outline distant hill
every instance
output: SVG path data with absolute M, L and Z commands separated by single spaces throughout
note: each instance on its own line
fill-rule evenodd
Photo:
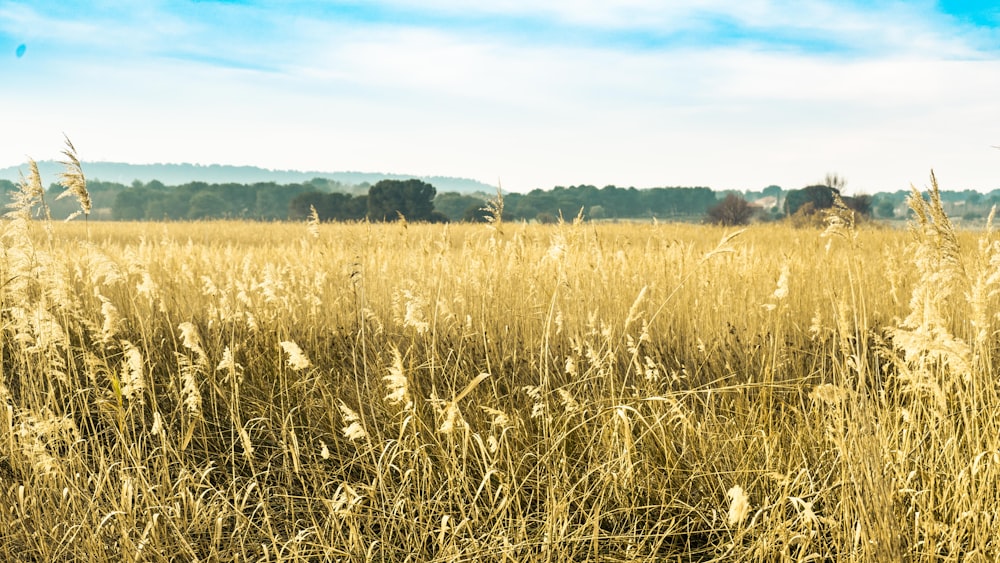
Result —
M 481 192 L 492 193 L 497 187 L 471 179 L 439 176 L 424 176 L 363 172 L 337 172 L 274 170 L 250 166 L 178 164 L 154 164 L 142 165 L 108 162 L 83 162 L 83 169 L 86 176 L 91 179 L 130 185 L 135 179 L 145 183 L 156 179 L 166 185 L 181 185 L 191 182 L 252 184 L 262 182 L 273 182 L 279 184 L 303 183 L 316 178 L 323 178 L 349 185 L 372 184 L 384 179 L 403 179 L 416 178 L 434 185 L 439 193 L 448 192 Z M 64 168 L 57 161 L 38 161 L 39 171 L 46 186 L 57 181 L 58 175 Z M 24 165 L 0 169 L 0 178 L 16 182 L 19 178 L 19 170 L 26 172 L 28 166 Z

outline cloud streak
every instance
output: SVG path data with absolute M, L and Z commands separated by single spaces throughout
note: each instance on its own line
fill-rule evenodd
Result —
M 633 185 L 708 185 L 716 189 L 761 187 L 774 182 L 790 189 L 818 180 L 827 171 L 840 172 L 856 190 L 901 189 L 924 178 L 931 165 L 961 185 L 990 190 L 991 124 L 1000 118 L 995 102 L 1000 85 L 995 29 L 976 19 L 937 10 L 933 3 L 771 2 L 609 2 L 492 0 L 470 4 L 449 0 L 383 0 L 379 2 L 210 2 L 98 3 L 98 7 L 45 1 L 0 3 L 0 41 L 30 44 L 25 58 L 0 60 L 0 70 L 25 87 L 0 93 L 0 102 L 19 109 L 18 134 L 0 142 L 0 158 L 17 160 L 25 151 L 44 159 L 65 130 L 86 157 L 106 160 L 213 162 L 310 169 L 354 169 L 467 176 L 521 190 L 577 183 Z

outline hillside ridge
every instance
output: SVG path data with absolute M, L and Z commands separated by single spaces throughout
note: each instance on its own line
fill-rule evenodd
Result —
M 303 183 L 316 178 L 323 178 L 349 185 L 372 184 L 384 179 L 420 179 L 433 185 L 441 192 L 493 192 L 497 187 L 473 179 L 443 176 L 428 176 L 375 172 L 345 171 L 330 172 L 320 171 L 274 170 L 253 166 L 222 165 L 218 164 L 206 165 L 183 163 L 133 164 L 114 162 L 83 162 L 83 169 L 89 179 L 120 183 L 127 185 L 136 180 L 146 183 L 156 180 L 166 185 L 179 185 L 192 182 L 249 184 L 267 182 L 282 184 Z M 55 182 L 64 168 L 57 160 L 37 161 L 44 184 Z M 16 182 L 22 172 L 27 172 L 27 163 L 0 169 L 0 178 Z

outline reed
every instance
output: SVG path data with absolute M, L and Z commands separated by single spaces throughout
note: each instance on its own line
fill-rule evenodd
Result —
M 1000 247 L 992 232 L 959 232 L 943 214 L 934 178 L 928 198 L 915 191 L 910 233 L 857 224 L 838 208 L 824 231 L 767 224 L 736 233 L 706 225 L 560 223 L 556 225 L 500 224 L 498 195 L 489 226 L 400 224 L 54 223 L 35 213 L 45 202 L 31 171 L 0 234 L 0 366 L 0 560 L 408 561 L 729 560 L 754 561 L 993 560 L 999 556 L 1000 397 L 993 374 Z

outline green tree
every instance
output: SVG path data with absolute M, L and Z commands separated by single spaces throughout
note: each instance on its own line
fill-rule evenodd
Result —
M 466 220 L 466 214 L 470 208 L 481 208 L 485 206 L 485 198 L 467 195 L 455 192 L 445 192 L 437 195 L 434 199 L 434 209 L 440 212 L 446 216 L 452 221 L 459 221 Z
M 408 180 L 383 180 L 375 184 L 369 191 L 367 201 L 369 218 L 379 221 L 396 221 L 402 214 L 408 221 L 431 221 L 435 219 L 433 215 L 436 190 L 433 186 L 417 179 Z
M 131 221 L 146 219 L 145 210 L 149 190 L 143 187 L 131 187 L 119 192 L 115 198 L 112 210 L 112 218 L 116 220 Z
M 320 221 L 340 221 L 359 220 L 364 218 L 366 211 L 364 207 L 364 201 L 356 201 L 362 198 L 339 192 L 331 193 L 324 193 L 316 191 L 312 191 L 299 194 L 289 202 L 288 218 L 292 220 L 302 220 L 310 215 L 312 207 L 316 209 Z
M 191 198 L 189 209 L 187 214 L 189 219 L 210 219 L 223 217 L 228 207 L 227 202 L 219 195 L 210 191 L 200 191 Z
M 873 196 L 866 194 L 861 194 L 851 197 L 844 197 L 843 200 L 848 207 L 859 215 L 866 217 L 870 217 L 872 213 L 873 203 Z
M 467 208 L 463 213 L 461 220 L 465 222 L 482 223 L 488 222 L 489 213 L 486 208 L 485 203 L 481 205 L 473 205 Z
M 834 200 L 834 193 L 839 194 L 838 189 L 825 185 L 813 185 L 802 189 L 788 191 L 785 197 L 784 206 L 785 214 L 789 216 L 794 215 L 801 207 L 807 203 L 811 203 L 813 210 L 825 209 L 833 206 Z
M 325 220 L 329 220 L 327 211 L 324 204 L 324 194 L 318 191 L 310 191 L 298 195 L 289 202 L 287 219 L 295 221 L 302 220 L 310 216 L 311 209 L 315 208 L 321 221 Z
M 783 192 L 782 187 L 775 185 L 770 185 L 762 190 L 762 197 L 771 197 L 780 198 Z
M 875 211 L 878 217 L 890 219 L 895 217 L 895 204 L 890 199 L 881 199 L 875 207 Z

